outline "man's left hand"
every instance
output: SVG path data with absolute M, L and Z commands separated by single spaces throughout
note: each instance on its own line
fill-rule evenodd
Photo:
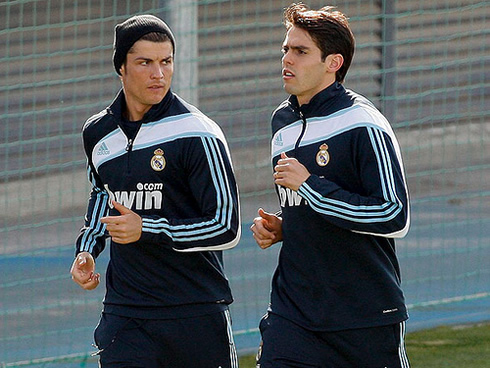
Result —
M 120 216 L 107 216 L 102 218 L 101 222 L 105 224 L 108 231 L 114 242 L 124 244 L 135 242 L 140 239 L 142 231 L 142 220 L 140 216 L 128 208 L 115 201 L 112 201 L 115 209 L 119 211 Z
M 289 188 L 295 191 L 297 191 L 303 182 L 307 180 L 310 175 L 309 171 L 298 160 L 294 158 L 290 158 L 283 152 L 281 155 L 281 159 L 278 160 L 277 164 L 274 168 L 275 171 L 273 175 L 275 183 L 282 186 Z

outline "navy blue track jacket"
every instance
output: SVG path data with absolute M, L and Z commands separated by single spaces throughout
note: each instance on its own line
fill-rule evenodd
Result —
M 270 310 L 308 329 L 320 331 L 331 331 L 378 326 L 398 323 L 408 318 L 403 292 L 400 287 L 400 271 L 395 252 L 394 238 L 403 237 L 409 229 L 409 200 L 400 150 L 394 134 L 387 120 L 367 99 L 346 89 L 339 83 L 335 83 L 318 94 L 307 104 L 300 107 L 294 95 L 281 104 L 272 116 L 272 162 L 275 166 L 282 152 L 295 158 L 307 168 L 311 175 L 296 192 L 281 186 L 276 187 L 282 211 L 283 225 L 283 242 L 276 271 L 273 278 Z
M 109 108 L 88 119 L 83 128 L 83 142 L 88 161 L 88 176 L 92 186 L 85 223 L 77 239 L 76 252 L 88 251 L 96 258 L 104 248 L 107 234 L 100 218 L 109 214 L 115 216 L 120 215 L 111 205 L 112 198 L 142 216 L 142 236 L 136 243 L 118 244 L 111 241 L 110 248 L 111 253 L 106 278 L 105 312 L 131 317 L 160 319 L 205 314 L 225 309 L 232 301 L 231 291 L 223 270 L 222 250 L 234 247 L 240 239 L 240 226 L 238 194 L 229 152 L 223 133 L 216 123 L 169 91 L 162 101 L 146 113 L 134 138 L 128 138 L 121 127 L 124 96 L 122 90 Z

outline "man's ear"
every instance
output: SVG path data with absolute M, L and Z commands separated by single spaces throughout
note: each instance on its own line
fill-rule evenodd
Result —
M 335 73 L 342 67 L 344 60 L 343 56 L 340 54 L 331 54 L 327 56 L 326 61 L 326 65 L 330 73 Z

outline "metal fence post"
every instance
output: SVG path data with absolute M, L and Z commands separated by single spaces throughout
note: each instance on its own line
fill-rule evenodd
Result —
M 172 90 L 189 103 L 198 106 L 199 102 L 199 94 L 198 85 L 199 81 L 198 74 L 198 2 L 194 0 L 181 0 L 177 1 L 161 0 L 167 7 L 167 12 L 168 22 L 176 39 L 176 49 L 174 73 L 172 85 Z
M 381 50 L 381 108 L 383 113 L 392 124 L 396 122 L 396 104 L 395 100 L 396 88 L 396 47 L 395 43 L 396 37 L 396 22 L 395 18 L 396 8 L 396 2 L 392 0 L 381 0 L 382 19 L 381 20 L 382 25 L 381 30 L 381 39 L 382 43 Z

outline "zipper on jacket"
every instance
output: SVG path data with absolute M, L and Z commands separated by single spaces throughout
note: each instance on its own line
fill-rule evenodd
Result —
M 127 164 L 126 162 L 127 168 L 127 173 L 130 174 L 132 170 L 130 162 L 131 162 L 131 155 L 133 147 L 134 141 L 136 138 L 141 127 L 142 122 L 141 121 L 135 132 L 133 138 L 130 137 L 123 128 L 121 124 L 118 124 L 120 129 L 123 134 L 127 139 L 127 143 L 125 149 L 126 153 L 127 152 L 126 156 Z
M 128 139 L 128 142 L 125 148 L 126 151 L 129 152 L 132 150 L 133 140 L 134 139 Z
M 300 134 L 297 140 L 296 141 L 294 149 L 294 153 L 296 153 L 297 148 L 298 148 L 303 137 L 306 131 L 307 123 L 306 119 L 301 111 L 299 111 L 300 118 L 302 119 L 302 129 Z M 296 154 L 293 155 L 296 156 Z
M 125 148 L 127 155 L 126 160 L 127 158 L 127 173 L 130 174 L 131 172 L 131 170 L 130 161 L 133 144 L 133 139 L 128 139 L 128 142 Z

